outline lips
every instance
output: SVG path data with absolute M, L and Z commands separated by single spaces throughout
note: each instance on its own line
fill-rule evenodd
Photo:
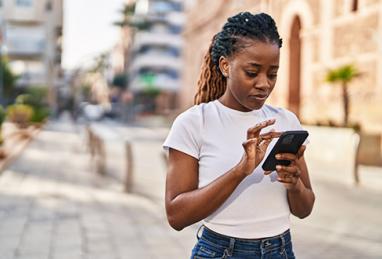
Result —
M 249 98 L 252 99 L 260 100 L 264 100 L 269 96 L 266 94 L 258 94 L 254 95 L 250 95 Z

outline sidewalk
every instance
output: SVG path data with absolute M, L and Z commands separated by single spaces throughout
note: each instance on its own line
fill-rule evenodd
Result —
M 171 230 L 166 223 L 163 206 L 148 199 L 137 195 L 123 193 L 121 183 L 111 178 L 98 176 L 91 172 L 89 164 L 90 159 L 85 149 L 85 144 L 76 129 L 64 124 L 51 123 L 39 135 L 15 163 L 0 178 L 0 259 L 22 258 L 29 259 L 61 258 L 72 259 L 82 258 L 93 259 L 102 258 L 106 259 L 119 258 L 188 258 L 194 235 L 192 228 L 180 233 Z M 188 235 L 192 238 L 182 238 Z
M 15 163 L 0 176 L 0 259 L 33 258 L 104 259 L 143 259 L 160 258 L 175 259 L 188 258 L 195 241 L 196 224 L 179 232 L 174 231 L 167 225 L 163 202 L 165 175 L 165 167 L 160 155 L 165 129 L 150 129 L 113 127 L 116 132 L 131 139 L 136 161 L 133 194 L 124 194 L 120 174 L 114 175 L 118 170 L 111 172 L 104 177 L 95 174 L 88 154 L 82 128 L 76 128 L 66 122 L 52 122 L 38 136 Z M 292 231 L 296 255 L 298 259 L 333 258 L 382 258 L 382 193 L 372 189 L 351 187 L 314 179 L 313 185 L 317 198 L 313 213 L 309 218 L 302 220 L 292 217 Z M 119 156 L 114 156 L 115 164 L 122 163 Z

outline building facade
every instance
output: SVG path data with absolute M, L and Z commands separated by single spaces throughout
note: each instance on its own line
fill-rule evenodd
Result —
M 175 96 L 180 87 L 180 77 L 182 65 L 181 53 L 182 47 L 182 39 L 181 34 L 185 17 L 183 11 L 183 5 L 181 0 L 140 0 L 136 2 L 136 12 L 135 19 L 143 21 L 142 28 L 134 33 L 128 61 L 129 89 L 134 92 L 138 97 L 151 91 L 152 94 L 159 92 L 154 105 L 157 112 L 165 112 L 174 108 L 175 104 Z M 145 104 L 150 106 L 147 99 L 144 99 Z M 151 108 L 146 106 L 149 110 Z
M 0 11 L 1 27 L 3 38 L 3 52 L 9 59 L 12 70 L 19 75 L 17 86 L 20 89 L 32 86 L 50 87 L 50 102 L 54 102 L 54 89 L 59 86 L 61 74 L 62 35 L 63 33 L 63 0 L 0 0 Z
M 368 131 L 382 131 L 382 1 L 374 0 L 271 0 L 218 0 L 214 1 L 191 0 L 187 2 L 187 21 L 184 33 L 184 60 L 183 81 L 180 96 L 182 110 L 192 105 L 200 68 L 205 53 L 214 34 L 218 33 L 228 17 L 241 11 L 260 12 L 265 12 L 271 15 L 275 20 L 283 41 L 277 84 L 270 98 L 269 102 L 275 105 L 289 108 L 298 115 L 303 122 L 312 123 L 331 120 L 337 122 L 341 122 L 342 112 L 341 87 L 325 83 L 325 76 L 328 70 L 346 64 L 353 64 L 361 71 L 361 76 L 350 83 L 349 87 L 351 103 L 350 114 L 350 121 L 359 123 Z

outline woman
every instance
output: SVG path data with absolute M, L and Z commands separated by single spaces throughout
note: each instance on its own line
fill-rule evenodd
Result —
M 261 167 L 265 154 L 274 144 L 273 139 L 279 137 L 281 132 L 288 130 L 298 130 L 302 128 L 296 116 L 287 110 L 264 104 L 275 86 L 282 43 L 274 21 L 269 15 L 263 13 L 254 15 L 246 12 L 230 17 L 219 33 L 215 35 L 203 64 L 194 106 L 177 117 L 163 146 L 169 150 L 169 166 L 166 184 L 166 210 L 169 223 L 174 229 L 179 230 L 203 219 L 203 231 L 192 252 L 191 258 L 294 258 L 289 228 L 290 224 L 289 217 L 290 213 L 302 219 L 311 213 L 315 199 L 310 182 L 306 163 L 303 156 L 305 145 L 296 154 L 281 154 L 276 158 L 291 160 L 290 166 L 278 166 L 276 172 L 264 172 Z

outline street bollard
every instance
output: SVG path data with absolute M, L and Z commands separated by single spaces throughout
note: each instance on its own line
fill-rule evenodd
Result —
M 354 182 L 357 187 L 360 183 L 359 174 L 359 170 L 358 172 L 359 167 L 360 145 L 360 137 L 361 137 L 359 133 L 354 133 L 354 142 L 355 150 L 354 167 L 353 171 L 354 175 Z
M 133 182 L 133 157 L 132 146 L 130 142 L 125 140 L 126 163 L 126 167 L 125 186 L 125 192 L 131 193 L 132 192 Z
M 97 168 L 96 169 L 98 174 L 103 175 L 107 174 L 106 173 L 106 155 L 104 141 L 98 136 L 96 136 L 96 164 Z
M 104 141 L 100 138 L 102 137 L 98 136 L 89 126 L 86 129 L 88 137 L 88 149 L 91 155 L 91 159 L 93 163 L 94 162 L 95 166 L 95 170 L 98 174 L 103 175 L 107 174 L 106 173 L 106 155 Z

